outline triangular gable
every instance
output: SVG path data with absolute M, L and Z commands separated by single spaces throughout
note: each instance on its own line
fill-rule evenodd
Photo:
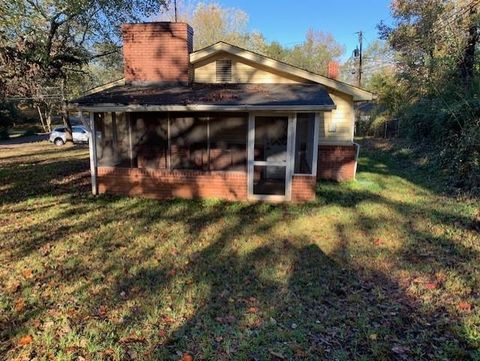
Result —
M 373 99 L 373 94 L 368 91 L 334 79 L 307 71 L 303 69 L 273 59 L 245 49 L 223 42 L 219 42 L 212 45 L 194 52 L 190 56 L 190 62 L 194 64 L 209 58 L 218 53 L 225 52 L 254 63 L 279 71 L 320 84 L 340 92 L 353 96 L 353 101 L 365 101 Z

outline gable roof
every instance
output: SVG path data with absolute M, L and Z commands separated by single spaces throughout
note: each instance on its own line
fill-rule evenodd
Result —
M 265 56 L 236 46 L 221 41 L 212 45 L 194 52 L 190 54 L 190 62 L 194 64 L 204 60 L 218 53 L 223 52 L 234 55 L 243 59 L 286 73 L 321 84 L 327 87 L 349 95 L 353 96 L 354 101 L 363 101 L 372 100 L 374 96 L 373 93 L 361 88 L 321 75 L 297 67 Z

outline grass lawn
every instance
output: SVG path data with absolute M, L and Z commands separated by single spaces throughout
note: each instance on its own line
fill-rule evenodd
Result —
M 480 360 L 480 219 L 479 200 L 442 195 L 436 173 L 412 162 L 406 153 L 392 151 L 384 144 L 374 142 L 362 148 L 357 181 L 345 184 L 319 183 L 317 202 L 300 205 L 173 200 L 167 202 L 110 196 L 90 196 L 88 150 L 82 147 L 56 148 L 46 142 L 0 150 L 0 359 L 37 360 L 180 360 L 187 351 L 197 360 L 422 360 Z

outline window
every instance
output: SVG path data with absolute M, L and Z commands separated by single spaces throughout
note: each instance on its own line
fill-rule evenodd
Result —
M 295 152 L 295 158 L 294 173 L 299 174 L 312 174 L 313 166 L 314 142 L 315 118 L 315 113 L 297 113 L 296 131 Z
M 78 133 L 82 133 L 82 134 L 86 133 L 86 131 L 83 127 L 75 126 L 73 128 L 72 126 L 72 131 Z
M 228 60 L 217 60 L 216 63 L 216 82 L 219 83 L 228 83 L 232 81 L 232 67 L 231 60 L 226 59 Z
M 55 128 L 54 131 L 56 132 L 60 132 L 62 133 L 66 131 L 64 127 L 59 127 L 61 128 Z

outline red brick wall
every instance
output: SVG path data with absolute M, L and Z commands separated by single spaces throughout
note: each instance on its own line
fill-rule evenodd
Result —
M 122 26 L 123 41 L 124 67 L 124 74 L 126 82 L 148 83 L 169 82 L 174 82 L 187 83 L 191 80 L 192 72 L 190 68 L 189 55 L 193 50 L 193 30 L 187 23 L 154 22 L 152 23 L 126 24 Z
M 247 200 L 247 176 L 246 172 L 207 172 L 183 170 L 177 170 L 173 171 L 148 169 L 128 168 L 98 167 L 97 172 L 97 180 L 99 193 L 109 193 L 127 195 L 139 195 L 149 198 L 165 199 L 177 197 L 186 198 L 216 198 L 230 200 Z
M 354 180 L 355 176 L 355 167 L 356 149 L 355 145 L 320 145 L 318 153 L 317 178 L 322 179 L 342 181 Z
M 298 175 L 294 175 L 292 181 L 292 202 L 302 202 L 311 201 L 315 200 L 316 190 L 316 177 L 314 176 Z

